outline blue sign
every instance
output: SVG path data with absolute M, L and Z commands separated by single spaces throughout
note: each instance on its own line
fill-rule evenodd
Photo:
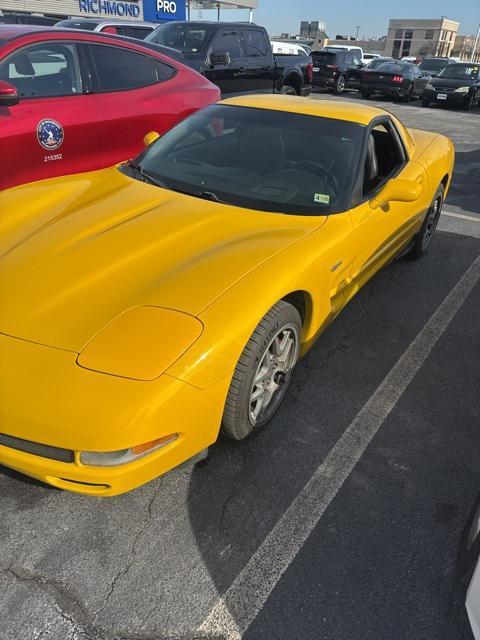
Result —
M 143 0 L 143 11 L 144 21 L 151 22 L 162 22 L 168 20 L 177 20 L 182 21 L 186 19 L 186 7 L 185 0 Z

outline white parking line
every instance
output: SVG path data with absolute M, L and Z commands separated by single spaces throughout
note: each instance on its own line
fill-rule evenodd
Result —
M 441 215 L 447 215 L 445 216 L 461 219 L 472 221 L 479 223 L 480 223 L 480 215 L 479 217 L 475 217 L 462 214 L 458 214 L 450 211 L 443 210 Z
M 198 629 L 201 636 L 214 637 L 218 635 L 226 640 L 239 640 L 259 613 L 269 596 L 356 465 L 369 444 L 425 361 L 457 312 L 473 288 L 480 279 L 480 255 L 472 264 L 437 309 L 348 427 L 320 466 L 274 527 L 225 593 L 218 599 L 207 617 Z

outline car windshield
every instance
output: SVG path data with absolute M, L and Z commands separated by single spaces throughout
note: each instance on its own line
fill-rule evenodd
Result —
M 477 78 L 480 65 L 460 64 L 454 64 L 448 66 L 439 74 L 442 78 L 457 79 L 473 79 Z
M 420 69 L 425 72 L 439 72 L 447 66 L 448 62 L 449 61 L 443 60 L 428 59 L 422 61 L 419 65 Z
M 123 170 L 140 179 L 147 179 L 161 186 L 199 197 L 257 210 L 304 215 L 322 215 L 345 211 L 357 171 L 365 127 L 356 123 L 282 111 L 227 105 L 212 105 L 188 118 L 172 129 L 146 150 L 131 164 L 124 165 Z
M 201 52 L 213 31 L 214 27 L 208 24 L 180 23 L 175 23 L 171 24 L 163 24 L 150 33 L 144 40 L 180 50 L 184 53 L 196 53 Z

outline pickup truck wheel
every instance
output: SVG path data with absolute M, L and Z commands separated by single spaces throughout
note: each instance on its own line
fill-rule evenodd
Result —
M 281 94 L 284 95 L 298 95 L 297 91 L 293 86 L 289 85 L 283 85 L 281 88 Z
M 341 95 L 345 89 L 346 81 L 346 80 L 344 75 L 340 75 L 337 80 L 334 90 L 335 95 Z
M 270 309 L 257 326 L 241 354 L 234 372 L 226 400 L 222 422 L 222 432 L 232 439 L 241 440 L 248 436 L 254 429 L 264 426 L 275 414 L 288 389 L 295 364 L 298 358 L 302 325 L 299 313 L 293 305 L 281 300 Z
M 421 228 L 415 240 L 415 242 L 408 254 L 411 259 L 416 259 L 421 257 L 427 250 L 430 244 L 436 229 L 438 221 L 440 216 L 444 198 L 444 187 L 441 183 L 436 192 L 433 200 L 427 212 Z

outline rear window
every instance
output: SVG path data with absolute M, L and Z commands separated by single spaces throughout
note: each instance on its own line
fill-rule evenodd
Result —
M 89 30 L 94 30 L 98 23 L 93 21 L 77 20 L 63 20 L 55 24 L 56 27 L 76 29 Z
M 459 79 L 476 79 L 478 76 L 480 65 L 476 64 L 454 64 L 448 66 L 442 71 L 440 75 L 442 78 Z
M 337 54 L 330 52 L 318 51 L 320 52 L 312 52 L 312 57 L 315 62 L 319 63 L 330 64 L 335 62 L 337 58 Z
M 448 61 L 444 60 L 427 59 L 422 61 L 418 66 L 424 71 L 439 71 L 443 69 L 448 65 Z
M 382 63 L 384 64 L 379 65 L 376 70 L 380 71 L 384 71 L 388 73 L 402 73 L 406 72 L 409 68 L 409 66 L 404 64 L 386 63 Z

